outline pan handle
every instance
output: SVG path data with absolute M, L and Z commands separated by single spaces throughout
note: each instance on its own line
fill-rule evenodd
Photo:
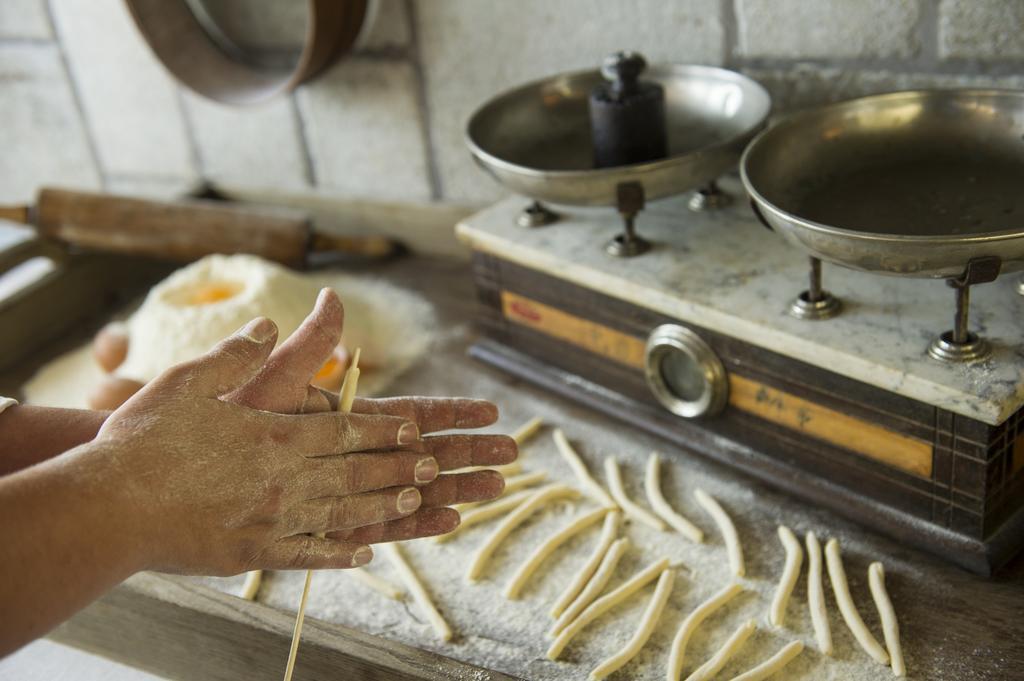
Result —
M 755 216 L 762 225 L 763 226 L 770 231 L 774 231 L 773 227 L 769 224 L 755 200 L 752 197 L 749 201 L 751 209 Z

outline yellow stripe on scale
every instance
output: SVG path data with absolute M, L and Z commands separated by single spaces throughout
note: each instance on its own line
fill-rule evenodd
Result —
M 770 422 L 859 454 L 920 477 L 930 478 L 932 471 L 933 449 L 930 443 L 837 411 L 749 378 L 730 373 L 730 406 Z M 642 371 L 644 367 L 645 341 L 639 338 L 504 289 L 501 294 L 503 316 L 511 322 L 573 345 L 594 354 Z M 1014 460 L 1024 460 L 1024 452 Z

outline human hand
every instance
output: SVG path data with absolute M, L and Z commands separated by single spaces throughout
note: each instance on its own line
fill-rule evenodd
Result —
M 373 556 L 367 540 L 336 535 L 368 526 L 420 537 L 452 522 L 454 511 L 437 506 L 493 498 L 504 484 L 499 474 L 486 471 L 434 479 L 442 468 L 505 463 L 515 458 L 515 443 L 503 436 L 441 436 L 419 441 L 420 431 L 481 427 L 497 418 L 494 406 L 483 401 L 409 398 L 358 401 L 354 413 L 274 414 L 218 399 L 235 393 L 264 371 L 276 338 L 276 328 L 268 319 L 255 320 L 199 359 L 174 367 L 155 379 L 108 418 L 90 448 L 102 450 L 87 457 L 128 516 L 125 522 L 135 543 L 138 567 L 188 573 L 232 574 L 251 569 L 345 568 L 365 564 Z M 321 532 L 331 533 L 326 539 L 309 536 Z M 405 525 L 389 524 L 406 518 Z

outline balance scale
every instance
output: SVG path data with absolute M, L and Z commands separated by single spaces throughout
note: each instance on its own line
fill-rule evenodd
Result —
M 971 341 L 971 356 L 935 354 L 936 325 L 950 315 L 950 293 L 933 279 L 885 276 L 854 269 L 827 267 L 830 295 L 821 288 L 821 260 L 811 257 L 811 288 L 793 300 L 799 282 L 807 280 L 808 256 L 760 223 L 738 178 L 716 163 L 660 192 L 645 177 L 701 155 L 700 145 L 674 138 L 671 158 L 644 166 L 592 170 L 567 168 L 557 145 L 587 145 L 586 141 L 529 144 L 532 167 L 518 162 L 511 124 L 532 141 L 586 115 L 586 93 L 601 76 L 585 71 L 523 86 L 486 104 L 469 122 L 469 144 L 480 164 L 517 193 L 464 220 L 456 231 L 472 250 L 482 338 L 471 348 L 472 356 L 766 482 L 973 571 L 989 575 L 1024 546 L 1024 303 L 1014 279 L 989 272 L 958 287 L 957 329 Z M 660 67 L 650 75 L 665 86 L 669 117 L 722 119 L 713 149 L 734 162 L 767 117 L 767 96 L 754 82 L 724 70 L 701 67 Z M 984 335 L 984 355 L 976 353 L 979 338 L 964 329 L 968 321 Z M 976 288 L 969 312 L 965 300 L 969 284 L 996 280 Z M 643 249 L 623 249 L 621 244 L 642 237 Z M 604 175 L 600 182 L 579 184 L 588 172 Z M 733 92 L 733 104 L 722 103 L 721 89 Z M 807 308 L 828 308 L 827 314 L 807 314 Z M 547 145 L 551 161 L 536 156 Z

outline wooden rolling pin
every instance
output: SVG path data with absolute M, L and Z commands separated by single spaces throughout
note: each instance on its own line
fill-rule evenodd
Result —
M 309 218 L 301 212 L 281 207 L 245 206 L 219 201 L 199 199 L 165 202 L 50 188 L 39 191 L 35 206 L 0 206 L 0 218 L 35 227 L 39 236 L 90 249 L 154 257 L 178 261 L 190 261 L 214 253 L 249 253 L 293 267 L 305 267 L 312 253 L 329 253 L 366 258 L 382 258 L 398 252 L 400 246 L 389 238 L 378 236 L 336 236 L 316 232 Z

